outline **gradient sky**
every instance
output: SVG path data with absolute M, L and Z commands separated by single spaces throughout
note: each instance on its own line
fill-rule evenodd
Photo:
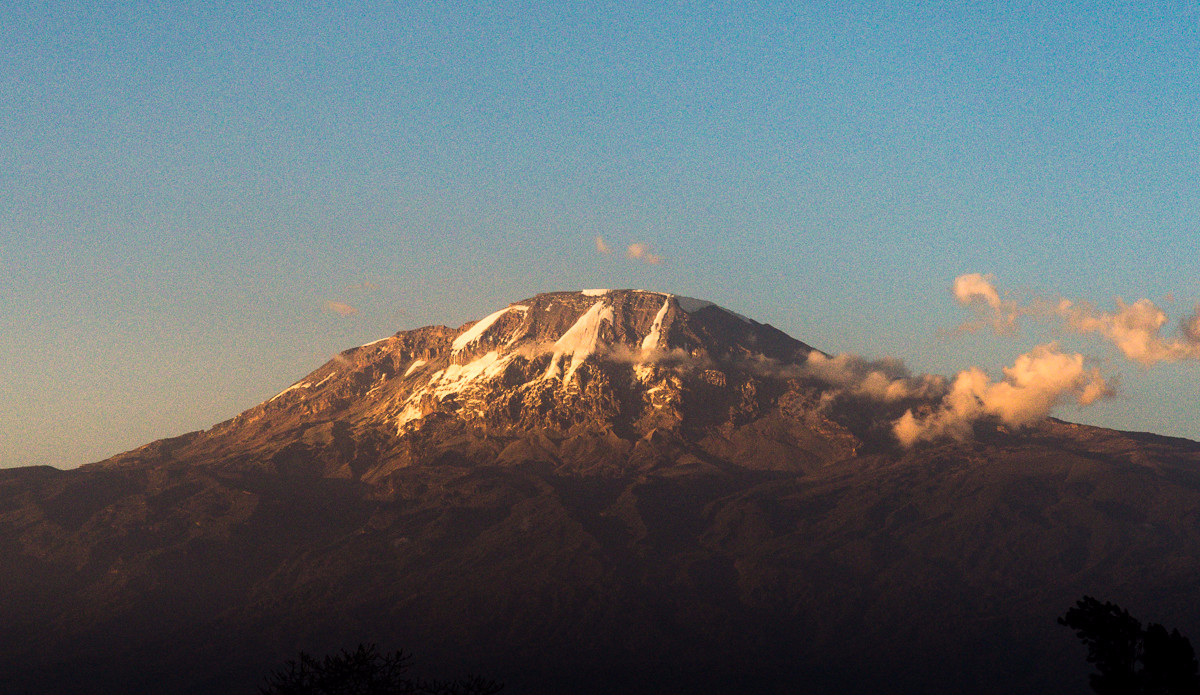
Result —
M 46 463 L 67 468 L 219 422 L 275 394 L 342 349 L 432 322 L 456 326 L 538 292 L 589 287 L 637 287 L 707 298 L 826 350 L 902 358 L 913 371 L 948 374 L 976 364 L 995 376 L 1017 356 L 1047 339 L 1084 353 L 1119 381 L 1120 395 L 1101 405 L 1057 409 L 1066 419 L 1200 439 L 1200 364 L 1138 366 L 1103 342 L 1034 325 L 1016 336 L 951 333 L 968 315 L 949 291 L 956 275 L 978 271 L 1019 293 L 1087 299 L 1111 310 L 1115 297 L 1153 299 L 1175 319 L 1189 314 L 1200 293 L 1200 5 L 1193 1 L 1161 3 L 881 3 L 579 3 L 340 3 L 4 3 L 0 12 L 0 222 L 0 467 Z M 625 247 L 643 242 L 662 263 L 626 258 Z M 597 235 L 615 251 L 598 253 Z

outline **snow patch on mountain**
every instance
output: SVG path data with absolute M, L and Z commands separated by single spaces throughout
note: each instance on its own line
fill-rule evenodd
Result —
M 408 377 L 416 371 L 426 365 L 426 361 L 422 359 L 418 359 L 411 363 L 407 370 L 406 370 L 403 377 Z
M 485 381 L 500 375 L 516 355 L 510 354 L 502 357 L 498 351 L 493 351 L 467 364 L 451 364 L 444 370 L 438 372 L 430 379 L 429 386 L 439 399 L 458 393 L 473 382 L 481 378 Z
M 307 388 L 312 385 L 306 381 L 301 381 L 286 388 L 270 399 L 268 402 L 273 402 L 291 391 L 303 388 Z
M 306 381 L 302 381 L 292 385 L 282 391 L 267 401 L 268 403 L 276 400 L 288 393 L 295 390 L 304 389 L 310 389 L 319 387 L 332 379 L 336 373 L 331 373 L 316 383 Z
M 611 325 L 614 320 L 613 309 L 602 300 L 595 304 L 586 312 L 555 342 L 551 361 L 544 378 L 553 378 L 561 375 L 564 384 L 569 382 L 576 371 L 590 355 L 596 352 L 601 328 L 604 321 L 608 321 Z M 563 374 L 563 359 L 571 356 L 570 365 Z
M 458 352 L 477 340 L 502 317 L 510 311 L 527 311 L 529 307 L 521 305 L 512 305 L 496 312 L 482 319 L 469 329 L 465 331 L 452 342 L 452 352 Z
M 434 372 L 424 386 L 412 392 L 405 402 L 404 407 L 397 419 L 398 426 L 402 429 L 407 423 L 424 417 L 420 402 L 430 396 L 439 401 L 463 392 L 474 386 L 476 382 L 485 383 L 501 375 L 517 355 L 512 353 L 503 356 L 499 351 L 494 350 L 466 364 L 450 364 L 444 369 Z M 416 368 L 425 364 L 424 360 L 417 360 L 409 369 L 406 376 Z
M 664 302 L 654 319 L 650 332 L 646 335 L 641 344 L 642 349 L 650 351 L 657 349 L 661 338 L 661 334 L 662 324 L 670 305 L 670 296 Z
M 410 398 L 406 403 L 404 408 L 397 418 L 398 432 L 403 433 L 404 426 L 413 421 L 423 417 L 423 413 L 419 404 L 414 398 Z
M 582 295 L 591 297 L 598 296 L 602 296 L 607 294 L 612 290 L 608 289 L 586 289 L 582 290 Z

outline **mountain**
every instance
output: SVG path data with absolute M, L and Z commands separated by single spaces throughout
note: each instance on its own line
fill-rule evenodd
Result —
M 102 464 L 107 467 L 172 460 L 356 479 L 383 484 L 397 469 L 439 463 L 516 464 L 542 460 L 560 471 L 625 473 L 658 465 L 656 447 L 688 441 L 696 466 L 710 466 L 730 444 L 748 449 L 737 466 L 790 469 L 848 455 L 857 442 L 845 429 L 819 416 L 788 418 L 779 413 L 743 432 L 779 399 L 782 382 L 764 377 L 769 371 L 803 363 L 812 348 L 767 325 L 760 324 L 703 301 L 651 292 L 595 290 L 544 294 L 511 305 L 457 331 L 438 326 L 409 331 L 344 352 L 270 400 L 209 431 L 139 449 Z M 784 399 L 796 410 L 819 394 L 796 391 Z M 779 436 L 763 438 L 757 429 L 776 428 Z
M 160 441 L 73 471 L 41 467 L 0 470 L 0 690 L 5 692 L 252 693 L 264 674 L 301 650 L 322 654 L 365 641 L 414 652 L 419 666 L 452 676 L 473 670 L 507 681 L 510 693 L 723 692 L 954 693 L 1088 692 L 1082 649 L 1055 620 L 1083 593 L 1118 602 L 1142 617 L 1200 636 L 1200 443 L 1045 420 L 1019 430 L 981 419 L 970 436 L 901 448 L 890 426 L 904 411 L 930 407 L 929 394 L 914 388 L 876 399 L 829 376 L 829 356 L 781 332 L 707 302 L 654 292 L 590 290 L 537 295 L 460 328 L 424 327 L 345 351 L 273 398 L 209 430 Z

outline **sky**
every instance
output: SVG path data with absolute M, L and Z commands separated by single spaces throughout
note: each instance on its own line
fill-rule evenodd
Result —
M 274 395 L 343 349 L 426 324 L 460 325 L 539 292 L 590 287 L 641 288 L 702 297 L 783 330 L 826 352 L 901 359 L 913 373 L 952 375 L 975 366 L 997 380 L 1018 356 L 1049 342 L 1083 356 L 1115 386 L 1112 396 L 1087 406 L 1064 402 L 1053 413 L 1067 420 L 1200 439 L 1200 359 L 1130 360 L 1113 341 L 1047 314 L 1024 316 L 1016 331 L 962 330 L 987 307 L 956 300 L 956 277 L 985 275 L 1007 302 L 1091 302 L 1101 315 L 1147 298 L 1171 320 L 1161 331 L 1169 339 L 1200 298 L 1200 4 L 1192 0 L 1160 3 L 334 3 L 4 3 L 0 13 L 0 275 L 0 467 L 41 464 L 68 468 L 220 422 Z

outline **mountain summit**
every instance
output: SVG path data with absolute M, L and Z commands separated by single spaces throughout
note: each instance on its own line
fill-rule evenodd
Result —
M 650 436 L 656 443 L 689 441 L 707 451 L 709 460 L 728 459 L 722 452 L 735 449 L 744 464 L 758 468 L 792 468 L 851 455 L 859 442 L 844 428 L 817 411 L 818 391 L 779 376 L 803 364 L 814 349 L 774 328 L 702 300 L 642 290 L 587 290 L 538 294 L 454 330 L 439 325 L 407 331 L 345 351 L 271 399 L 206 432 L 193 434 L 168 446 L 159 443 L 116 458 L 110 464 L 150 460 L 165 453 L 176 460 L 222 460 L 223 452 L 254 453 L 254 460 L 277 466 L 317 467 L 312 472 L 378 480 L 397 468 L 434 461 L 440 457 L 522 463 L 536 460 L 574 468 L 653 465 L 653 456 L 635 443 Z M 772 410 L 770 452 L 760 449 L 763 423 L 743 429 Z
M 1128 606 L 1138 615 L 1200 633 L 1200 443 L 1040 419 L 1012 427 L 986 412 L 950 436 L 901 447 L 892 424 L 905 413 L 929 414 L 947 391 L 946 379 L 908 376 L 898 364 L 831 357 L 770 327 L 698 299 L 629 289 L 538 294 L 458 328 L 430 325 L 347 350 L 279 394 L 208 430 L 166 439 L 70 472 L 43 467 L 0 470 L 0 693 L 254 693 L 263 676 L 300 651 L 325 655 L 364 642 L 409 650 L 432 673 L 479 671 L 526 695 L 558 693 L 1085 693 L 1088 679 L 1075 637 L 1054 620 L 1085 594 Z

